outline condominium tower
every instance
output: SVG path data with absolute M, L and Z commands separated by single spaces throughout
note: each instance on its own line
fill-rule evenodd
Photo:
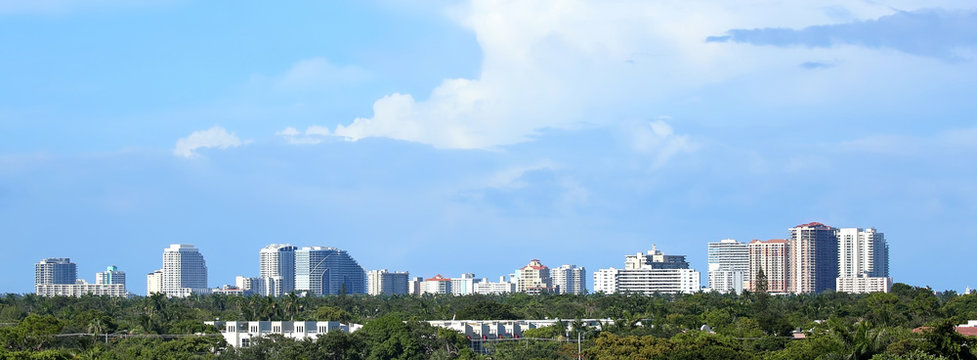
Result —
M 789 229 L 789 244 L 790 292 L 797 293 L 816 293 L 835 288 L 835 280 L 838 274 L 838 240 L 835 228 L 816 222 L 796 226 Z
M 286 244 L 272 244 L 262 248 L 259 252 L 259 277 L 263 279 L 267 287 L 267 295 L 274 296 L 280 296 L 291 292 L 295 290 L 295 276 L 296 266 L 295 255 L 296 247 Z
M 857 293 L 864 292 L 888 292 L 892 283 L 888 269 L 888 246 L 882 233 L 873 228 L 842 228 L 837 230 L 838 248 L 838 277 L 836 281 L 836 291 Z
M 295 290 L 306 292 L 311 295 L 324 295 L 345 293 L 350 294 L 365 294 L 367 290 L 366 272 L 346 251 L 330 247 L 313 246 L 315 247 L 305 247 L 295 250 Z
M 525 292 L 533 294 L 546 293 L 550 293 L 554 290 L 549 268 L 544 265 L 537 259 L 532 259 L 530 263 L 516 271 L 516 275 L 517 279 L 516 283 L 518 292 Z
M 76 264 L 71 262 L 69 258 L 45 258 L 35 264 L 35 284 L 75 284 L 77 277 L 77 271 Z
M 550 269 L 550 273 L 553 285 L 560 294 L 586 294 L 586 271 L 584 267 L 578 267 L 575 265 L 562 265 L 558 267 Z
M 409 272 L 391 272 L 386 269 L 380 270 L 372 270 L 367 273 L 368 281 L 368 294 L 373 295 L 402 295 L 408 293 Z
M 738 294 L 742 292 L 744 287 L 744 282 L 749 271 L 749 249 L 747 244 L 731 239 L 725 239 L 718 242 L 710 242 L 707 244 L 708 252 L 708 286 L 710 290 L 724 293 L 733 292 Z
M 751 291 L 758 291 L 756 279 L 761 270 L 766 278 L 767 286 L 767 292 L 774 293 L 785 293 L 789 292 L 789 244 L 787 240 L 781 239 L 766 240 L 768 241 L 753 240 L 748 244 L 749 258 L 749 271 L 747 277 L 747 288 Z
M 203 256 L 194 245 L 186 244 L 172 244 L 163 251 L 162 292 L 170 297 L 186 297 L 193 293 L 206 293 L 208 289 L 208 270 Z
M 654 247 L 644 254 L 627 255 L 625 259 L 625 269 L 606 268 L 594 272 L 594 292 L 611 293 L 639 293 L 643 294 L 666 293 L 693 293 L 699 291 L 700 283 L 700 273 L 689 267 L 684 255 L 666 255 Z
M 126 285 L 126 275 L 124 271 L 119 271 L 117 266 L 112 265 L 107 267 L 105 271 L 96 273 L 96 284 L 102 285 L 115 284 L 119 284 Z

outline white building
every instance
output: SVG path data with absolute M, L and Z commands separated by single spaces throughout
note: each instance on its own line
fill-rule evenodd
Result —
M 147 296 L 150 296 L 156 293 L 163 293 L 163 273 L 162 269 L 159 269 L 147 274 Z
M 267 286 L 267 296 L 279 296 L 295 291 L 295 251 L 297 248 L 288 244 L 272 244 L 262 248 L 259 252 L 259 278 L 268 278 L 268 284 L 274 286 Z
M 39 296 L 49 297 L 52 296 L 63 296 L 80 297 L 86 295 L 124 297 L 128 296 L 124 284 L 92 284 L 88 283 L 84 280 L 77 280 L 76 284 L 35 284 L 35 293 Z
M 75 284 L 77 277 L 76 264 L 71 262 L 69 258 L 45 258 L 35 264 L 35 284 Z
M 733 239 L 725 239 L 718 242 L 710 242 L 707 244 L 708 250 L 708 286 L 710 290 L 723 293 L 734 292 L 738 294 L 742 293 L 744 286 L 744 281 L 749 270 L 749 249 L 748 244 L 739 242 Z
M 455 295 L 469 295 L 474 293 L 474 284 L 482 280 L 480 279 L 476 279 L 474 273 L 463 273 L 460 278 L 451 278 L 451 293 Z
M 550 275 L 554 286 L 560 294 L 586 294 L 586 271 L 584 267 L 578 267 L 575 265 L 562 265 L 550 270 Z
M 307 339 L 315 339 L 332 331 L 354 332 L 363 326 L 356 324 L 344 324 L 334 321 L 208 321 L 204 324 L 215 326 L 230 346 L 244 348 L 249 347 L 255 338 L 275 334 L 299 341 Z
M 421 285 L 421 294 L 451 294 L 451 287 L 452 283 L 450 278 L 446 278 L 439 274 L 431 278 L 425 279 Z
M 405 271 L 403 272 L 390 272 L 386 269 L 369 271 L 367 275 L 368 281 L 368 294 L 373 295 L 398 295 L 407 294 L 409 289 L 409 273 Z
M 106 268 L 106 271 L 96 273 L 96 284 L 121 284 L 124 286 L 126 283 L 126 276 L 125 272 L 119 270 L 115 265 L 111 265 Z
M 838 246 L 838 277 L 836 281 L 836 289 L 840 292 L 874 292 L 878 291 L 887 292 L 891 286 L 892 280 L 889 276 L 888 267 L 888 246 L 883 233 L 877 231 L 873 228 L 842 228 L 837 230 Z
M 423 292 L 423 287 L 424 279 L 421 277 L 414 277 L 409 280 L 408 285 L 408 294 L 413 295 L 421 295 Z
M 481 281 L 474 283 L 474 293 L 486 295 L 501 294 L 513 293 L 516 289 L 516 284 L 514 283 L 505 281 L 504 277 L 500 277 L 498 282 L 489 282 L 488 279 L 483 278 Z
M 423 321 L 434 327 L 444 328 L 457 331 L 472 339 L 495 339 L 520 338 L 525 330 L 558 325 L 562 321 L 569 331 L 573 331 L 573 323 L 578 322 L 583 326 L 602 331 L 602 326 L 615 324 L 613 319 L 576 319 L 572 320 L 546 319 L 539 320 L 439 320 Z
M 209 293 L 207 282 L 208 273 L 206 263 L 202 255 L 197 248 L 189 244 L 172 244 L 163 251 L 163 293 L 170 297 L 186 297 L 193 293 Z
M 888 292 L 890 291 L 892 284 L 892 278 L 888 277 L 838 277 L 836 280 L 836 287 L 838 292 L 857 293 Z
M 516 283 L 518 292 L 525 292 L 530 294 L 551 293 L 556 291 L 553 285 L 551 276 L 550 269 L 544 265 L 537 259 L 532 259 L 530 263 L 516 271 Z
M 643 294 L 666 293 L 693 293 L 700 290 L 700 273 L 689 268 L 684 256 L 678 255 L 665 255 L 653 247 L 647 254 L 627 255 L 624 269 L 600 269 L 594 273 L 594 291 L 606 293 L 639 293 Z

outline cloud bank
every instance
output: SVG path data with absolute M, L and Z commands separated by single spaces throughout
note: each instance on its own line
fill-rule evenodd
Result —
M 196 131 L 185 137 L 178 140 L 172 154 L 176 156 L 186 158 L 194 158 L 198 156 L 197 149 L 208 148 L 226 149 L 240 146 L 246 143 L 233 134 L 228 132 L 223 127 L 215 126 L 207 130 Z

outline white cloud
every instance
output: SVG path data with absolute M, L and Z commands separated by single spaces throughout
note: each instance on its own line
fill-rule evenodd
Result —
M 178 140 L 172 154 L 179 157 L 192 158 L 199 156 L 197 150 L 203 148 L 211 148 L 226 149 L 240 146 L 247 143 L 247 142 L 240 139 L 232 133 L 227 132 L 224 128 L 216 126 L 206 130 L 196 131 L 185 137 Z
M 689 136 L 676 134 L 670 125 L 663 120 L 665 118 L 649 122 L 636 122 L 625 126 L 626 131 L 631 135 L 632 147 L 636 152 L 649 155 L 654 157 L 652 168 L 659 168 L 666 164 L 673 157 L 679 154 L 694 151 L 697 146 L 690 140 Z
M 287 127 L 280 131 L 276 132 L 276 135 L 281 136 L 287 143 L 295 145 L 300 145 L 317 144 L 322 142 L 328 137 L 332 135 L 328 128 L 321 126 L 308 126 L 303 134 L 293 127 Z
M 652 111 L 670 96 L 752 72 L 767 72 L 782 65 L 799 74 L 798 64 L 811 61 L 811 54 L 830 52 L 823 49 L 770 49 L 705 42 L 706 38 L 734 28 L 798 27 L 880 17 L 894 12 L 893 8 L 868 2 L 832 1 L 790 1 L 756 0 L 747 2 L 627 1 L 610 2 L 574 0 L 564 1 L 475 0 L 454 12 L 457 21 L 473 30 L 484 55 L 479 77 L 471 79 L 446 79 L 424 99 L 411 94 L 393 93 L 374 102 L 372 116 L 353 119 L 352 123 L 337 126 L 334 134 L 354 140 L 375 136 L 425 143 L 440 148 L 491 148 L 531 140 L 542 128 L 569 129 L 593 125 L 605 125 Z M 664 150 L 682 150 L 679 139 Z M 839 9 L 843 9 L 846 16 L 839 18 Z

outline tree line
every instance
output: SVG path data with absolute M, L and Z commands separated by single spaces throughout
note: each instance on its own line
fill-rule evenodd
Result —
M 773 296 L 765 293 L 723 294 L 714 293 L 641 295 L 635 294 L 541 295 L 518 294 L 453 296 L 449 295 L 396 296 L 340 295 L 320 297 L 196 295 L 182 299 L 160 296 L 121 298 L 87 296 L 79 298 L 8 294 L 0 299 L 0 359 L 549 359 L 565 359 L 579 356 L 589 359 L 977 359 L 977 339 L 957 334 L 953 325 L 977 319 L 977 294 L 964 295 L 895 283 L 890 293 L 857 294 L 833 293 Z M 244 349 L 228 347 L 216 329 L 202 322 L 216 320 L 315 320 L 365 324 L 361 330 L 350 334 L 335 331 L 314 340 L 297 341 L 279 336 L 263 337 Z M 429 326 L 421 321 L 453 319 L 464 320 L 562 319 L 555 326 L 527 331 L 522 340 L 473 343 L 459 333 Z M 602 329 L 584 327 L 577 319 L 614 319 Z M 804 334 L 805 339 L 794 339 L 794 333 Z

